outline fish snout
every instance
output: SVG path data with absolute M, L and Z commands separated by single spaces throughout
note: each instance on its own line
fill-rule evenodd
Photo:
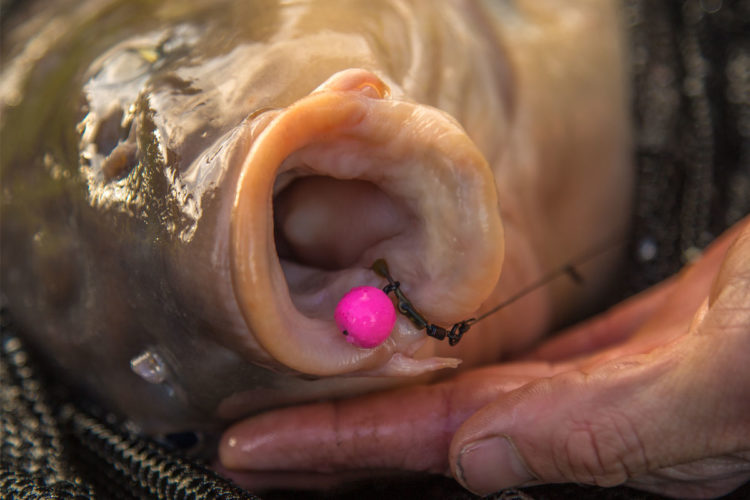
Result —
M 392 98 L 387 84 L 367 70 L 354 69 L 337 73 L 310 94 L 274 115 L 255 139 L 242 165 L 233 207 L 231 225 L 231 272 L 237 303 L 255 340 L 272 358 L 293 371 L 314 376 L 350 374 L 411 375 L 457 364 L 458 360 L 430 357 L 431 350 L 424 346 L 426 335 L 405 318 L 400 316 L 388 341 L 373 349 L 360 349 L 347 342 L 334 323 L 334 310 L 339 299 L 354 286 L 385 286 L 385 281 L 369 269 L 374 261 L 383 257 L 415 306 L 432 322 L 444 326 L 472 315 L 496 286 L 502 264 L 504 244 L 494 177 L 486 161 L 456 120 L 438 109 Z

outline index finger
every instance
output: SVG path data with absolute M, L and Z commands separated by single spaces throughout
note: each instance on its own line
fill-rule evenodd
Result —
M 327 473 L 368 469 L 417 471 L 449 474 L 448 452 L 452 435 L 462 422 L 478 409 L 497 397 L 541 376 L 547 376 L 559 369 L 546 363 L 520 363 L 477 370 L 434 385 L 412 387 L 345 400 L 339 400 L 277 410 L 239 422 L 225 432 L 219 447 L 219 458 L 224 468 L 247 471 L 277 471 Z

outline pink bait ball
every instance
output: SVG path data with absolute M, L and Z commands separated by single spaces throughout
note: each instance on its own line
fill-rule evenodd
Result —
M 363 286 L 354 288 L 344 295 L 337 305 L 334 316 L 337 326 L 346 336 L 346 340 L 357 347 L 366 348 L 374 348 L 381 344 L 388 338 L 396 320 L 396 314 L 394 306 L 390 299 L 381 289 L 369 286 Z

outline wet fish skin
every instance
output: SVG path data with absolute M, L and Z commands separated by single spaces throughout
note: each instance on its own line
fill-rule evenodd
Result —
M 271 386 L 261 406 L 280 404 L 284 397 L 275 373 L 252 366 L 216 341 L 217 332 L 246 328 L 241 317 L 204 304 L 205 295 L 225 304 L 234 300 L 219 293 L 180 294 L 180 290 L 204 288 L 204 276 L 228 271 L 226 261 L 201 256 L 220 254 L 223 228 L 216 214 L 219 185 L 233 182 L 231 151 L 245 151 L 247 145 L 231 143 L 246 118 L 263 109 L 282 107 L 313 89 L 334 72 L 364 61 L 349 48 L 347 54 L 311 68 L 307 79 L 291 78 L 301 89 L 280 84 L 294 71 L 284 50 L 254 81 L 244 83 L 253 92 L 217 93 L 208 90 L 193 93 L 194 84 L 164 69 L 175 63 L 179 69 L 187 52 L 179 44 L 192 36 L 189 27 L 180 33 L 181 12 L 172 13 L 173 4 L 165 4 L 148 18 L 124 3 L 88 3 L 69 16 L 70 32 L 56 40 L 54 32 L 38 39 L 51 45 L 45 59 L 63 57 L 55 75 L 65 86 L 53 86 L 34 67 L 19 104 L 5 93 L 3 143 L 16 146 L 6 150 L 3 166 L 4 199 L 3 250 L 4 293 L 16 316 L 30 326 L 29 333 L 54 364 L 65 368 L 80 385 L 151 430 L 165 424 L 193 426 L 191 408 L 199 407 L 197 419 L 214 410 L 223 395 L 216 392 L 216 380 L 224 380 L 228 394 L 238 388 Z M 87 64 L 119 36 L 90 47 L 70 33 L 88 28 L 88 36 L 98 40 L 106 31 L 128 37 L 127 24 L 145 20 L 141 30 L 152 35 L 140 36 L 117 56 L 87 71 Z M 163 357 L 178 385 L 145 385 L 134 379 L 128 361 L 145 349 L 152 349 Z M 192 42 L 201 47 L 195 78 L 208 89 L 217 84 L 206 68 L 225 47 L 205 43 L 213 38 L 206 33 Z M 199 153 L 213 164 L 197 169 L 193 185 L 175 186 L 178 174 L 185 180 L 191 173 L 182 172 Z M 202 2 L 193 2 L 197 10 L 211 10 L 214 33 L 235 19 Z M 273 19 L 279 7 L 268 2 L 249 7 L 264 20 Z M 84 87 L 83 119 L 74 118 L 80 110 L 71 101 L 79 85 Z M 201 363 L 211 366 L 211 378 L 193 375 L 197 352 Z M 119 142 L 119 166 L 113 170 L 110 147 Z M 237 107 L 237 95 L 256 99 Z M 228 57 L 232 62 L 246 60 L 248 53 Z M 316 389 L 312 383 L 304 390 L 314 397 Z M 18 129 L 25 130 L 21 141 L 13 135 Z M 181 332 L 176 340 L 163 332 Z M 180 273 L 181 268 L 191 269 L 188 277 Z M 158 405 L 144 405 L 143 401 L 159 401 Z M 238 18 L 254 18 L 245 11 Z M 74 137 L 76 121 L 81 137 Z M 220 127 L 211 125 L 220 116 Z
M 36 39 L 49 45 L 43 58 L 29 62 L 28 81 L 12 63 L 3 70 L 2 142 L 13 145 L 3 153 L 2 269 L 4 299 L 49 360 L 82 388 L 151 432 L 208 428 L 262 408 L 334 395 L 343 396 L 404 381 L 373 378 L 317 378 L 279 365 L 249 334 L 231 283 L 230 218 L 242 162 L 269 121 L 340 71 L 359 67 L 372 72 L 386 84 L 393 97 L 440 108 L 464 128 L 494 171 L 500 200 L 513 198 L 506 193 L 525 147 L 509 148 L 524 133 L 532 143 L 550 135 L 542 126 L 510 127 L 511 120 L 532 119 L 538 102 L 548 99 L 533 80 L 534 51 L 549 47 L 549 39 L 524 41 L 526 49 L 514 52 L 499 39 L 524 33 L 516 24 L 524 14 L 534 21 L 536 13 L 525 2 L 496 6 L 495 17 L 484 17 L 484 7 L 458 1 L 437 12 L 432 2 L 349 2 L 309 9 L 307 2 L 128 2 L 87 2 L 72 10 L 65 33 L 43 33 Z M 129 361 L 144 351 L 156 353 L 166 365 L 168 384 L 147 384 L 132 373 Z M 508 343 L 502 334 L 483 342 L 468 343 L 461 356 L 469 364 L 482 361 Z M 550 315 L 540 314 L 539 324 L 528 325 L 507 316 L 498 321 L 525 343 L 546 327 Z M 507 260 L 522 269 L 491 296 L 521 284 L 528 259 L 509 247 Z M 437 322 L 446 301 L 458 302 L 473 291 L 448 287 L 432 307 Z M 622 130 L 606 135 L 614 144 L 601 155 L 618 159 L 628 140 Z M 542 211 L 542 207 L 505 204 L 503 218 Z M 417 267 L 400 270 L 406 281 L 424 280 Z M 565 216 L 578 217 L 588 201 L 585 195 Z M 623 90 L 599 81 L 616 95 Z M 548 238 L 536 234 L 529 246 Z M 519 81 L 533 91 L 519 92 Z M 21 52 L 13 61 L 31 57 Z M 12 79 L 24 82 L 12 89 Z M 440 355 L 443 345 L 430 349 Z

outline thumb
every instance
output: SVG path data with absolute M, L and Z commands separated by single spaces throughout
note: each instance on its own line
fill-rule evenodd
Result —
M 451 465 L 458 480 L 475 493 L 486 494 L 508 487 L 542 483 L 573 482 L 609 486 L 623 483 L 628 475 L 644 467 L 642 428 L 637 427 L 639 419 L 651 420 L 632 398 L 650 402 L 661 400 L 636 390 L 636 386 L 647 387 L 646 393 L 656 392 L 652 381 L 637 384 L 636 379 L 652 379 L 652 374 L 646 375 L 642 366 L 631 367 L 615 381 L 597 373 L 592 378 L 579 370 L 529 384 L 488 405 L 463 424 L 454 437 L 451 448 Z M 651 407 L 651 413 L 663 411 Z
M 535 381 L 501 397 L 483 408 L 463 424 L 455 434 L 450 449 L 451 468 L 456 478 L 468 489 L 479 494 L 488 494 L 508 487 L 533 484 L 569 482 L 613 486 L 662 468 L 722 454 L 737 445 L 728 441 L 739 435 L 734 422 L 722 421 L 730 416 L 725 398 L 729 399 L 716 367 L 690 359 L 698 347 L 705 352 L 711 352 L 710 343 L 694 346 L 673 344 L 669 348 L 610 361 L 587 372 L 574 371 Z M 686 363 L 695 371 L 686 370 L 681 363 Z
M 664 325 L 658 321 L 645 325 L 628 349 L 611 348 L 611 356 L 593 357 L 573 370 L 532 382 L 500 396 L 464 422 L 454 435 L 450 449 L 451 470 L 457 479 L 473 492 L 484 494 L 523 484 L 571 482 L 613 487 L 640 475 L 632 484 L 641 484 L 652 475 L 665 491 L 682 491 L 678 483 L 730 477 L 731 470 L 721 471 L 704 460 L 750 449 L 750 383 L 750 366 L 747 362 L 750 346 L 750 217 L 733 234 L 734 240 L 723 261 L 710 293 L 701 279 L 698 284 L 708 297 L 685 327 L 681 336 L 669 338 L 661 347 L 637 348 L 643 339 L 658 334 Z M 693 478 L 678 474 L 667 477 L 666 468 L 693 463 L 712 466 L 693 469 Z M 686 288 L 694 284 L 694 273 L 684 273 L 680 286 Z M 669 301 L 655 313 L 674 319 Z

